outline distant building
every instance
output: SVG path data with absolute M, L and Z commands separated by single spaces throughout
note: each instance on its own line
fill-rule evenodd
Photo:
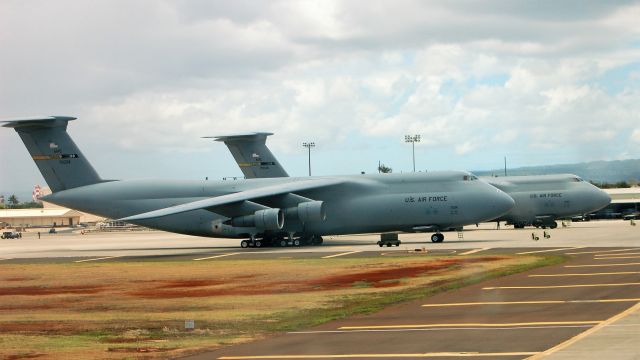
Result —
M 42 227 L 65 226 L 65 227 L 74 226 L 80 223 L 81 213 L 75 210 L 62 208 L 60 209 L 6 209 L 0 210 L 0 222 L 5 223 L 12 227 Z
M 600 218 L 621 218 L 626 215 L 637 214 L 640 210 L 640 187 L 623 188 L 603 189 L 603 190 L 608 193 L 612 200 L 608 206 L 597 212 L 595 217 Z
M 11 227 L 48 227 L 59 226 L 70 227 L 75 226 L 81 223 L 93 223 L 105 220 L 106 218 L 66 208 L 42 200 L 43 208 L 23 209 L 4 209 L 0 210 L 0 224 Z M 38 189 L 42 197 L 51 193 L 49 187 Z

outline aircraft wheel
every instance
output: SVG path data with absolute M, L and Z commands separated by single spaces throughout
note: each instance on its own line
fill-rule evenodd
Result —
M 293 239 L 293 245 L 297 247 L 300 246 L 300 241 L 299 239 L 295 239 L 294 241 Z
M 280 246 L 282 247 L 286 247 L 287 245 L 287 241 L 285 239 L 281 239 L 279 243 Z
M 431 235 L 431 240 L 434 244 L 435 243 L 439 242 L 439 238 L 438 234 L 435 234 Z
M 438 235 L 438 241 L 436 242 L 440 243 L 443 242 L 445 237 L 444 234 L 438 233 L 440 234 L 435 234 Z
M 258 241 L 255 241 L 255 247 L 259 248 L 262 247 L 263 244 L 262 243 L 260 240 L 256 240 Z
M 241 244 L 240 244 L 242 248 L 246 248 L 249 247 L 249 242 L 246 240 L 241 241 Z
M 552 229 L 558 228 L 556 227 L 558 226 L 556 222 L 554 221 L 555 222 L 551 223 L 549 227 Z

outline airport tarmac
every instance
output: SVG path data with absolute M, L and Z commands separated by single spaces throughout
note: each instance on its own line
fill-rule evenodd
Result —
M 209 359 L 244 360 L 249 359 L 372 359 L 424 358 L 447 359 L 465 357 L 479 357 L 489 359 L 535 359 L 545 357 L 556 359 L 638 359 L 640 355 L 640 267 L 640 248 L 556 248 L 541 250 L 546 253 L 567 254 L 573 257 L 568 262 L 484 282 L 424 299 L 386 308 L 377 313 L 330 322 L 317 327 L 185 358 L 190 360 Z
M 132 232 L 78 234 L 42 234 L 39 240 L 36 232 L 26 232 L 22 239 L 8 239 L 0 240 L 0 259 L 21 259 L 81 257 L 91 258 L 108 257 L 194 256 L 199 257 L 213 256 L 231 251 L 248 256 L 279 256 L 283 254 L 298 253 L 368 251 L 376 251 L 380 249 L 376 244 L 380 236 L 376 234 L 366 235 L 326 236 L 323 246 L 247 249 L 239 248 L 240 240 L 196 237 L 156 231 L 138 231 Z M 429 251 L 461 251 L 468 249 L 537 248 L 560 247 L 593 247 L 640 246 L 640 226 L 631 226 L 628 221 L 617 220 L 570 223 L 568 227 L 546 230 L 532 228 L 516 229 L 507 226 L 497 231 L 495 222 L 466 227 L 460 239 L 457 232 L 447 232 L 445 242 L 441 243 L 432 243 L 429 239 L 430 234 L 400 234 L 401 245 L 397 247 L 385 248 L 386 251 L 410 251 L 423 248 Z M 537 241 L 532 239 L 532 233 L 538 237 Z M 544 237 L 545 230 L 549 234 L 549 238 Z
M 583 359 L 640 359 L 640 229 L 622 221 L 593 221 L 547 231 L 552 237 L 544 238 L 542 229 L 495 229 L 495 224 L 482 224 L 469 228 L 459 240 L 457 232 L 446 233 L 447 241 L 435 245 L 428 240 L 428 234 L 401 234 L 401 247 L 379 248 L 376 235 L 326 237 L 324 246 L 250 249 L 240 249 L 238 240 L 199 238 L 152 231 L 129 233 L 67 234 L 43 235 L 40 240 L 33 232 L 18 240 L 1 240 L 0 245 L 0 263 L 156 261 L 160 260 L 217 261 L 246 258 L 340 257 L 377 256 L 399 252 L 418 256 L 447 255 L 462 256 L 476 254 L 508 253 L 529 254 L 568 254 L 572 259 L 565 263 L 488 281 L 420 300 L 390 307 L 371 315 L 354 317 L 327 323 L 317 327 L 198 355 L 187 359 L 250 359 L 435 358 L 479 357 L 491 359 L 521 359 L 545 356 L 554 359 L 578 358 Z M 532 232 L 540 238 L 532 240 Z

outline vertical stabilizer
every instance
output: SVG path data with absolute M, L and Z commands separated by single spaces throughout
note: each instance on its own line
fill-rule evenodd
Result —
M 77 118 L 62 116 L 51 116 L 22 119 L 2 120 L 4 127 L 13 128 L 19 135 L 51 190 L 55 192 L 97 183 L 102 181 L 94 169 L 78 148 L 66 131 L 68 122 Z
M 288 177 L 287 173 L 279 163 L 266 145 L 266 137 L 273 133 L 260 132 L 254 133 L 213 137 L 216 141 L 220 141 L 226 144 L 240 168 L 246 178 L 265 178 Z

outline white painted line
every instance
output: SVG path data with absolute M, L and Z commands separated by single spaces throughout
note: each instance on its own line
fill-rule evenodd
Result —
M 640 253 L 638 252 L 632 252 L 628 253 L 617 253 L 601 254 L 597 254 L 593 256 L 596 258 L 614 257 L 616 256 L 623 256 L 640 255 Z
M 548 274 L 532 275 L 528 275 L 528 277 L 554 277 L 577 276 L 592 276 L 615 275 L 625 275 L 640 274 L 640 271 L 628 271 L 624 272 L 613 272 L 591 273 L 578 273 L 556 274 Z
M 567 255 L 571 255 L 590 254 L 598 254 L 615 252 L 626 251 L 635 251 L 639 249 L 637 248 L 629 248 L 625 249 L 608 250 L 598 251 L 594 251 L 580 252 L 570 253 L 566 253 Z
M 617 263 L 615 264 L 600 264 L 580 265 L 566 265 L 563 267 L 568 268 L 572 268 L 591 267 L 602 267 L 621 266 L 631 266 L 640 265 L 640 263 Z
M 596 320 L 592 321 L 582 321 L 542 322 L 505 323 L 453 323 L 431 324 L 420 324 L 398 325 L 382 325 L 360 326 L 344 326 L 337 329 L 339 330 L 349 330 L 372 329 L 403 329 L 426 328 L 439 328 L 462 327 L 494 328 L 511 327 L 540 326 L 576 325 L 593 325 L 598 324 L 603 320 Z
M 595 260 L 608 260 L 625 259 L 640 259 L 640 256 L 621 256 L 617 257 L 605 257 L 595 258 Z
M 208 257 L 193 259 L 194 261 L 198 261 L 212 259 L 224 257 L 241 254 L 242 253 L 224 253 L 226 254 L 222 254 Z
M 350 252 L 349 252 L 337 254 L 321 257 L 324 259 L 337 257 L 342 256 L 348 255 L 356 253 L 359 253 L 363 251 L 352 251 Z
M 498 352 L 492 353 L 470 352 L 433 352 L 429 353 L 400 353 L 378 354 L 373 353 L 345 354 L 317 354 L 295 355 L 260 355 L 238 356 L 224 356 L 217 358 L 220 360 L 259 360 L 276 359 L 280 360 L 289 359 L 357 359 L 361 358 L 365 359 L 378 358 L 422 358 L 445 357 L 493 357 L 506 356 L 510 357 L 515 356 L 529 356 L 537 354 L 539 352 Z
M 583 247 L 570 247 L 568 248 L 562 248 L 550 249 L 546 250 L 532 251 L 517 253 L 517 255 L 521 255 L 538 253 L 551 252 L 560 251 L 577 249 L 581 248 L 585 248 Z
M 527 360 L 534 360 L 541 359 L 569 346 L 574 343 L 582 339 L 619 320 L 640 309 L 640 303 L 637 304 L 618 314 L 585 331 L 553 347 L 531 357 L 527 358 Z
M 103 260 L 117 258 L 124 257 L 122 256 L 110 256 L 106 257 L 96 258 L 91 259 L 79 260 L 73 262 L 78 263 L 86 262 Z
M 569 288 L 592 287 L 605 287 L 628 286 L 636 286 L 640 285 L 640 282 L 632 282 L 630 283 L 618 283 L 596 284 L 585 284 L 563 285 L 559 285 L 537 286 L 514 286 L 492 287 L 485 287 L 481 289 L 485 290 L 510 289 L 546 289 Z
M 547 304 L 552 304 L 595 303 L 605 303 L 628 302 L 639 302 L 640 298 L 633 298 L 629 299 L 607 299 L 585 300 L 552 300 L 530 301 L 495 302 L 484 302 L 462 303 L 453 303 L 431 304 L 426 304 L 420 306 L 424 307 L 445 307 L 468 306 L 507 305 L 524 305 Z
M 480 248 L 482 249 L 477 249 L 471 250 L 463 253 L 457 254 L 460 255 L 468 255 L 476 253 L 483 251 L 489 250 L 492 248 Z
M 438 332 L 447 331 L 470 330 L 475 330 L 488 331 L 488 327 L 450 327 L 446 328 L 413 328 L 391 329 L 367 329 L 345 330 L 335 330 L 313 331 L 308 331 L 290 332 L 287 334 L 307 334 L 340 333 L 374 332 L 406 332 L 429 331 L 440 331 Z M 573 328 L 588 328 L 593 326 L 593 324 L 578 324 L 576 325 L 556 325 L 540 326 L 494 327 L 490 328 L 491 331 L 496 330 L 516 330 L 539 329 Z

